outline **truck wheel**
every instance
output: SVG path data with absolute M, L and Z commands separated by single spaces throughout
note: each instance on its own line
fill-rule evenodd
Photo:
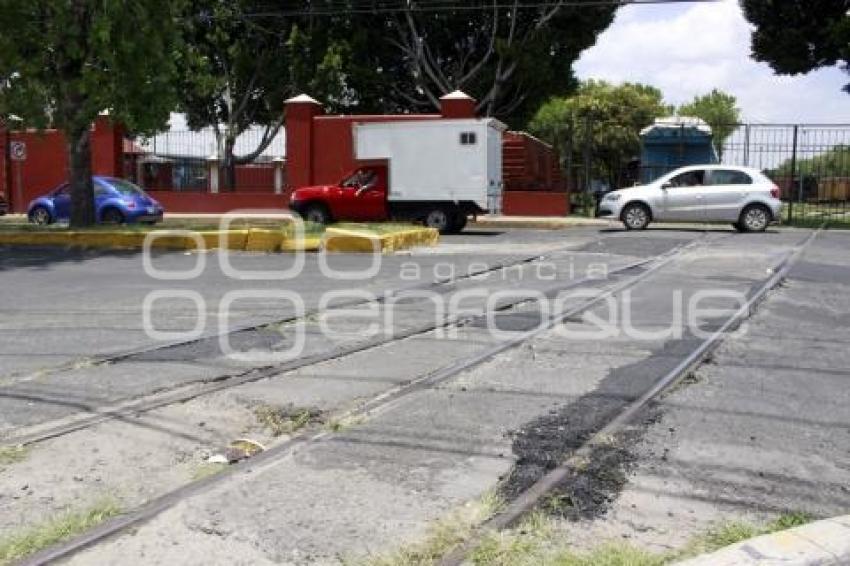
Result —
M 452 221 L 453 220 L 451 228 L 451 233 L 459 233 L 463 231 L 467 224 L 468 218 L 466 213 L 458 211 L 453 217 Z
M 424 220 L 424 224 L 428 227 L 436 229 L 442 234 L 446 234 L 451 231 L 454 223 L 453 220 L 453 214 L 448 210 L 444 208 L 435 208 L 428 211 Z
M 327 208 L 321 204 L 317 203 L 315 204 L 308 205 L 304 211 L 303 218 L 306 221 L 324 225 L 331 223 L 331 217 Z

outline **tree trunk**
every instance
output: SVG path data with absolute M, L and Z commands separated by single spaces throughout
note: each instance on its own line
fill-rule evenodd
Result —
M 236 191 L 236 162 L 234 153 L 235 147 L 235 139 L 228 136 L 225 139 L 223 171 L 224 171 L 223 187 L 227 191 Z
M 70 227 L 87 227 L 95 224 L 96 218 L 94 200 L 94 192 L 91 171 L 91 151 L 90 128 L 85 127 L 80 130 L 67 131 L 70 162 L 71 201 L 70 222 Z

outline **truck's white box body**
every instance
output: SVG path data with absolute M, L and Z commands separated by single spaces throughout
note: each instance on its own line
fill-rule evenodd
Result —
M 388 198 L 391 202 L 437 201 L 473 202 L 483 209 L 495 213 L 501 212 L 502 190 L 502 133 L 507 127 L 496 119 L 440 119 L 434 120 L 365 123 L 355 124 L 353 131 L 355 155 L 358 160 L 388 160 L 389 189 Z

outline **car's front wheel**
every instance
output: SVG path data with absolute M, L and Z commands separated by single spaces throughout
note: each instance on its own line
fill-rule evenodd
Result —
M 39 225 L 49 225 L 52 221 L 52 217 L 49 211 L 46 207 L 41 206 L 37 206 L 30 211 L 29 216 L 29 221 L 34 224 Z
M 756 204 L 746 207 L 742 212 L 738 224 L 744 229 L 741 231 L 752 232 L 761 232 L 765 231 L 771 220 L 771 213 L 765 206 Z
M 647 207 L 640 203 L 629 203 L 624 209 L 621 216 L 623 223 L 627 230 L 643 230 L 650 224 L 650 213 Z
M 304 211 L 303 218 L 305 221 L 323 225 L 328 225 L 331 221 L 331 216 L 327 208 L 323 204 L 315 203 L 307 206 Z

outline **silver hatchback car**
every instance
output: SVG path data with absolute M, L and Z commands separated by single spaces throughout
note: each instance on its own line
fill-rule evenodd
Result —
M 761 172 L 752 168 L 721 165 L 698 165 L 683 167 L 665 175 L 651 183 L 609 192 L 599 203 L 598 216 L 622 221 L 628 230 L 644 229 L 653 221 L 718 222 L 729 222 L 740 231 L 764 231 L 770 223 L 779 221 L 781 217 L 780 189 Z

